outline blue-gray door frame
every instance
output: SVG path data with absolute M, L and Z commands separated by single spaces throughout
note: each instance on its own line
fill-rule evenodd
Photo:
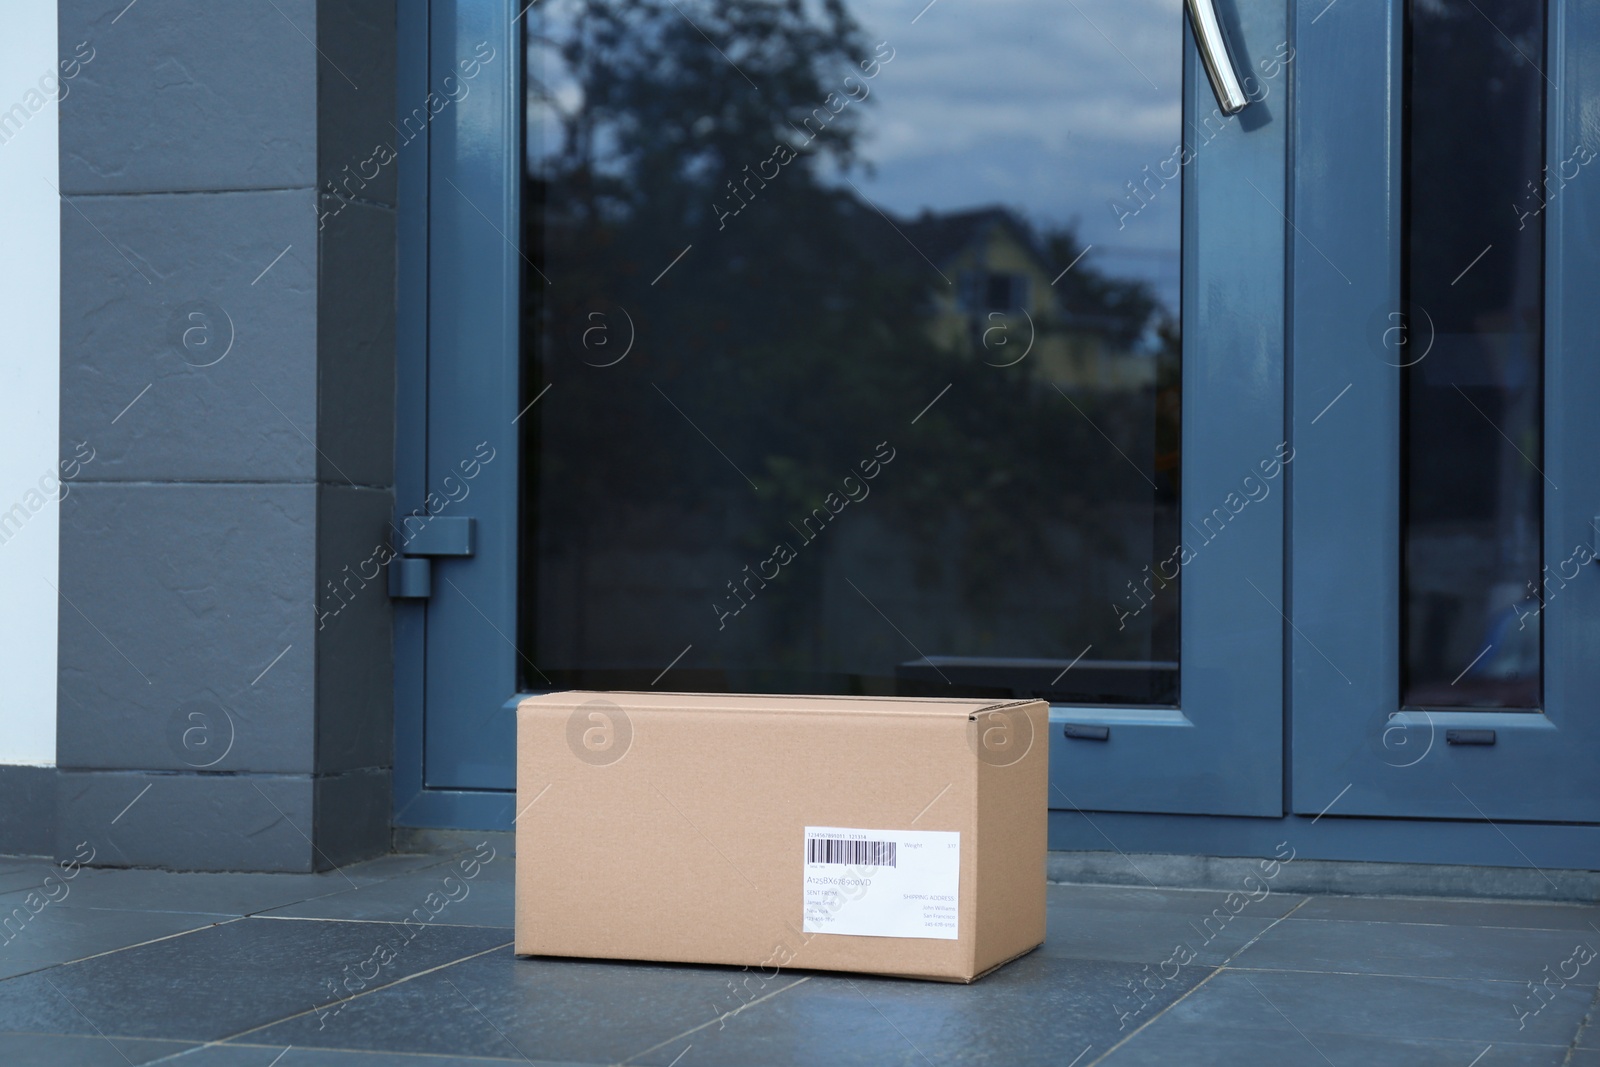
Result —
M 1404 1 L 1347 5 L 1308 25 L 1325 0 L 1306 0 L 1296 54 L 1293 280 L 1293 426 L 1297 456 L 1292 474 L 1291 587 L 1296 633 L 1290 647 L 1293 811 L 1313 815 L 1337 799 L 1333 814 L 1565 822 L 1600 822 L 1600 780 L 1593 771 L 1600 744 L 1600 574 L 1594 564 L 1555 576 L 1579 545 L 1593 548 L 1600 505 L 1600 464 L 1594 407 L 1600 388 L 1594 338 L 1600 335 L 1600 181 L 1584 176 L 1564 184 L 1546 207 L 1544 550 L 1552 578 L 1542 616 L 1545 706 L 1538 714 L 1400 710 L 1400 374 L 1380 335 L 1400 305 L 1401 55 Z M 1549 29 L 1547 163 L 1553 175 L 1587 134 L 1583 118 L 1600 106 L 1600 9 L 1574 0 L 1551 0 Z M 1450 746 L 1445 733 L 1456 728 L 1495 729 L 1494 746 Z
M 1262 76 L 1289 40 L 1282 0 L 1237 0 L 1229 26 L 1239 66 L 1251 70 L 1252 111 L 1229 120 L 1219 114 L 1185 26 L 1184 109 L 1193 158 L 1184 168 L 1183 512 L 1182 708 L 1059 707 L 1052 710 L 1052 806 L 1062 809 L 1275 817 L 1284 813 L 1283 720 L 1284 416 L 1287 67 Z M 516 641 L 518 344 L 519 219 L 521 54 L 513 2 L 436 1 L 402 8 L 402 112 L 432 91 L 481 40 L 498 52 L 468 92 L 428 122 L 426 150 L 402 154 L 400 465 L 397 526 L 428 497 L 447 498 L 445 479 L 487 441 L 495 454 L 471 483 L 469 501 L 445 506 L 476 520 L 475 556 L 434 561 L 431 598 L 397 603 L 397 825 L 508 828 L 512 821 Z M 1107 742 L 1066 740 L 1060 728 L 1067 722 L 1108 726 Z
M 399 137 L 414 134 L 404 118 L 423 108 L 422 130 L 399 150 L 400 230 L 397 528 L 414 512 L 473 519 L 475 526 L 474 556 L 431 560 L 431 598 L 396 601 L 396 825 L 509 829 L 514 818 L 506 734 L 515 735 L 506 699 L 516 691 L 518 324 L 520 270 L 519 231 L 522 59 L 514 21 L 523 4 L 502 0 L 421 0 L 398 5 L 401 73 Z
M 1597 820 L 1591 761 L 1600 730 L 1594 694 L 1600 691 L 1600 596 L 1586 572 L 1550 600 L 1544 614 L 1547 708 L 1502 730 L 1498 751 L 1436 749 L 1414 767 L 1400 767 L 1453 721 L 1435 712 L 1432 723 L 1395 717 L 1398 670 L 1398 378 L 1361 331 L 1398 300 L 1399 0 L 1327 10 L 1322 0 L 1293 3 L 1292 151 L 1282 145 L 1289 93 L 1268 97 L 1273 124 L 1229 130 L 1190 166 L 1186 199 L 1185 515 L 1205 514 L 1205 492 L 1232 488 L 1207 473 L 1206 449 L 1240 427 L 1216 424 L 1227 408 L 1206 408 L 1229 389 L 1250 429 L 1230 447 L 1237 456 L 1278 440 L 1283 386 L 1290 390 L 1295 458 L 1284 477 L 1291 488 L 1239 517 L 1261 520 L 1186 568 L 1184 713 L 1056 708 L 1056 722 L 1105 722 L 1120 740 L 1132 734 L 1179 739 L 1158 763 L 1107 754 L 1142 746 L 1073 747 L 1056 737 L 1054 782 L 1088 810 L 1123 809 L 1090 820 L 1068 809 L 1052 814 L 1052 848 L 1103 848 L 1106 832 L 1125 848 L 1253 855 L 1285 833 L 1325 857 L 1491 863 L 1590 866 L 1595 827 L 1559 823 Z M 401 351 L 397 488 L 403 514 L 418 507 L 458 457 L 450 451 L 504 434 L 515 392 L 517 132 L 509 106 L 520 82 L 508 3 L 458 4 L 401 5 L 402 111 L 420 101 L 456 41 L 493 40 L 503 63 L 450 118 L 503 134 L 468 158 L 430 143 L 428 131 L 401 154 Z M 507 827 L 514 815 L 507 791 L 442 787 L 424 778 L 426 726 L 465 722 L 484 752 L 498 743 L 484 729 L 512 694 L 517 450 L 508 444 L 480 474 L 461 513 L 480 518 L 478 557 L 437 563 L 435 603 L 398 602 L 396 823 L 425 826 Z M 1585 298 L 1600 279 L 1600 186 L 1577 181 L 1548 206 L 1546 472 L 1561 489 L 1547 495 L 1547 558 L 1561 560 L 1590 532 L 1600 485 L 1590 404 L 1600 393 L 1600 365 L 1577 348 L 1600 333 L 1600 305 Z M 1551 18 L 1550 161 L 1581 136 L 1580 114 L 1600 101 L 1600 13 L 1557 0 Z M 1223 776 L 1258 777 L 1235 814 L 1270 815 L 1281 764 L 1272 749 L 1288 740 L 1294 816 L 1282 819 L 1138 813 L 1187 810 Z M 1221 701 L 1233 701 L 1246 746 L 1220 758 L 1185 745 L 1206 718 L 1207 682 Z M 1293 217 L 1288 278 L 1293 368 L 1282 378 L 1282 286 L 1248 265 L 1275 262 L 1270 206 Z M 1284 15 L 1248 0 L 1228 29 L 1250 57 L 1267 54 Z M 1254 567 L 1215 565 L 1226 606 L 1245 613 L 1227 630 L 1208 634 L 1206 561 L 1255 557 Z M 450 693 L 426 653 L 449 645 L 479 694 Z M 486 389 L 481 406 L 443 418 L 429 392 L 445 385 Z M 1185 105 L 1191 117 L 1210 110 L 1190 52 Z M 1514 846 L 1482 818 L 1528 820 Z M 1264 320 L 1226 319 L 1229 300 L 1256 309 L 1267 292 Z M 1289 736 L 1281 732 L 1282 657 L 1288 656 Z M 1281 627 L 1261 612 L 1285 602 L 1295 625 Z M 1258 210 L 1217 211 L 1247 189 Z M 498 311 L 468 323 L 467 298 Z M 441 257 L 446 250 L 475 264 L 469 276 Z M 1283 497 L 1292 499 L 1288 531 L 1281 530 Z M 1250 183 L 1227 180 L 1229 158 Z M 1248 272 L 1229 292 L 1229 268 Z M 1293 181 L 1272 172 L 1289 159 Z M 1245 229 L 1228 252 L 1229 226 Z M 1343 823 L 1339 815 L 1390 816 Z M 1288 589 L 1275 577 L 1290 560 Z M 1394 744 L 1398 724 L 1412 750 Z M 1249 672 L 1255 685 L 1228 687 Z
M 1253 78 L 1267 93 L 1244 119 L 1222 119 L 1189 41 L 1185 54 L 1184 105 L 1194 157 L 1184 168 L 1184 333 L 1183 508 L 1190 559 L 1182 565 L 1182 709 L 1055 708 L 1052 721 L 1107 725 L 1108 742 L 1052 740 L 1053 806 L 1108 811 L 1280 816 L 1283 810 L 1283 475 L 1263 476 L 1262 465 L 1277 470 L 1284 442 L 1285 241 L 1287 74 Z M 486 440 L 495 451 L 458 511 L 478 522 L 474 557 L 434 561 L 431 599 L 398 604 L 396 822 L 404 825 L 509 826 L 511 803 L 515 649 L 517 336 L 519 129 L 515 4 L 436 0 L 402 10 L 403 109 L 428 93 L 476 41 L 490 40 L 503 60 L 428 124 L 428 148 L 402 157 L 402 337 L 399 522 Z M 1276 0 L 1238 0 L 1229 27 L 1241 68 L 1280 59 L 1287 37 L 1284 5 Z M 1264 499 L 1250 499 L 1254 483 L 1268 487 Z
M 1058 727 L 1051 739 L 1052 807 L 1085 810 L 1277 817 L 1283 815 L 1283 585 L 1286 478 L 1296 461 L 1278 467 L 1287 446 L 1284 417 L 1287 85 L 1293 63 L 1265 77 L 1286 55 L 1286 8 L 1282 0 L 1239 0 L 1228 6 L 1230 45 L 1253 102 L 1239 117 L 1222 118 L 1185 24 L 1184 139 L 1194 153 L 1183 172 L 1181 533 L 1192 558 L 1181 554 L 1180 705 L 1178 709 L 1052 708 L 1053 724 L 1085 723 L 1109 727 L 1107 741 L 1067 739 Z

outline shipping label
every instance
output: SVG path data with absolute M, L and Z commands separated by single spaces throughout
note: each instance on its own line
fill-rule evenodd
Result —
M 960 849 L 960 832 L 805 827 L 803 862 L 803 933 L 956 940 L 958 936 Z

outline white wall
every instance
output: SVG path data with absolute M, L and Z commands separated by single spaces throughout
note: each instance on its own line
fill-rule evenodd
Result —
M 58 470 L 59 318 L 59 234 L 57 102 L 52 90 L 58 71 L 56 0 L 7 4 L 0 40 L 0 636 L 0 764 L 52 765 L 55 760 L 59 515 L 53 487 Z

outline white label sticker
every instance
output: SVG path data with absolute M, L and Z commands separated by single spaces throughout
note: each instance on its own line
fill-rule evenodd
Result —
M 806 826 L 803 862 L 803 933 L 915 938 L 958 939 L 960 847 L 960 832 L 881 830 Z

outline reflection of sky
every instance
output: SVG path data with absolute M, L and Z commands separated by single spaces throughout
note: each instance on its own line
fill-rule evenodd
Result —
M 897 53 L 876 79 L 863 122 L 862 157 L 876 168 L 871 180 L 855 180 L 873 201 L 896 213 L 955 210 L 998 203 L 1018 209 L 1037 223 L 1077 223 L 1080 240 L 1094 246 L 1085 261 L 1108 273 L 1149 279 L 1168 306 L 1176 310 L 1179 270 L 1180 197 L 1177 183 L 1170 184 L 1120 230 L 1108 202 L 1127 199 L 1126 184 L 1171 155 L 1181 136 L 1182 0 L 941 0 L 925 10 L 927 0 L 858 0 L 850 7 L 872 42 L 887 40 Z
M 848 4 L 870 44 L 886 40 L 896 53 L 874 80 L 867 104 L 850 103 L 862 124 L 861 157 L 873 170 L 852 178 L 873 201 L 894 214 L 913 215 L 924 209 L 946 212 L 1000 204 L 1017 210 L 1037 225 L 1076 224 L 1080 242 L 1094 246 L 1083 261 L 1108 274 L 1146 279 L 1175 314 L 1178 302 L 1180 211 L 1179 185 L 1171 182 L 1120 229 L 1111 200 L 1138 208 L 1125 186 L 1172 155 L 1181 134 L 1182 0 L 934 0 L 854 0 Z M 577 87 L 544 70 L 554 87 L 576 104 Z M 544 3 L 540 15 L 560 22 L 562 4 Z M 537 156 L 540 124 L 535 119 L 528 150 Z M 1068 266 L 1045 264 L 1052 273 Z

